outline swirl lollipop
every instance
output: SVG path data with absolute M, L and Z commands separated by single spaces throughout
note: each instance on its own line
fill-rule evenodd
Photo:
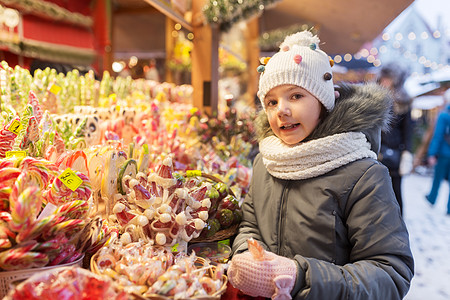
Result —
M 36 218 L 40 211 L 41 205 L 41 200 L 39 188 L 35 186 L 30 186 L 25 189 L 18 197 L 17 201 L 11 201 L 11 215 L 12 219 L 9 223 L 10 228 L 14 231 L 19 232 L 29 227 L 33 224 Z
M 46 192 L 44 196 L 47 200 L 49 202 L 55 205 L 59 206 L 63 204 L 77 199 L 86 201 L 90 198 L 92 191 L 90 180 L 87 176 L 80 172 L 74 172 L 82 181 L 79 187 L 74 191 L 67 187 L 60 179 L 56 177 L 53 181 L 50 189 Z

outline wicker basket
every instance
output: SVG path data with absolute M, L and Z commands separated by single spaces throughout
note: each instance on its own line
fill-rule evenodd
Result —
M 13 282 L 26 279 L 37 273 L 50 270 L 55 268 L 73 266 L 82 266 L 83 260 L 84 255 L 75 261 L 70 263 L 52 266 L 43 267 L 39 268 L 35 268 L 20 270 L 10 271 L 6 271 L 0 272 L 0 300 L 8 294 L 9 290 L 14 287 L 12 284 Z
M 208 238 L 204 237 L 200 237 L 190 240 L 189 243 L 196 243 L 211 242 L 224 240 L 229 238 L 235 235 L 237 232 L 239 225 L 240 224 L 235 224 L 228 228 L 221 230 L 217 231 L 214 235 Z
M 206 295 L 194 297 L 188 299 L 203 300 L 219 300 L 226 291 L 227 287 L 228 279 L 226 275 L 222 276 L 223 283 L 220 289 L 213 294 L 205 296 Z M 132 295 L 135 299 L 144 300 L 150 300 L 148 299 L 157 300 L 174 300 L 174 298 L 155 294 L 149 295 L 145 297 L 135 293 L 132 293 Z M 96 274 L 103 275 L 98 268 L 96 261 L 98 256 L 98 252 L 92 256 L 90 265 L 91 267 L 91 271 Z M 207 262 L 203 257 L 197 257 L 195 263 L 196 267 L 200 268 L 206 266 Z M 212 277 L 216 269 L 212 264 L 209 269 L 209 276 Z M 188 300 L 186 299 L 176 299 L 179 300 Z

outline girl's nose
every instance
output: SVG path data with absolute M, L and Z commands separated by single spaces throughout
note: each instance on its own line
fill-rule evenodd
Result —
M 289 105 L 287 101 L 280 100 L 278 103 L 277 108 L 277 112 L 278 116 L 288 116 L 292 113 L 291 112 Z

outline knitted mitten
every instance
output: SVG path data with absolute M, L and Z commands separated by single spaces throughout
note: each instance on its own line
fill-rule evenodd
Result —
M 249 251 L 233 256 L 227 272 L 230 283 L 236 288 L 240 290 L 244 293 L 254 297 L 259 296 L 280 300 L 285 299 L 291 299 L 290 293 L 295 283 L 297 271 L 296 263 L 292 260 L 266 251 L 267 260 L 261 261 L 255 260 Z

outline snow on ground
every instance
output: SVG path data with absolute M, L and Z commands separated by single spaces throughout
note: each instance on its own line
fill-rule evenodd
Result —
M 411 247 L 415 262 L 415 273 L 409 293 L 404 299 L 409 300 L 421 300 L 425 299 L 434 300 L 446 300 L 450 299 L 450 216 L 446 216 L 447 208 L 446 210 L 449 193 L 449 186 L 447 181 L 442 181 L 436 205 L 432 206 L 426 201 L 425 196 L 430 190 L 433 177 L 426 175 L 412 174 L 404 177 L 403 184 L 404 219 L 409 231 Z

